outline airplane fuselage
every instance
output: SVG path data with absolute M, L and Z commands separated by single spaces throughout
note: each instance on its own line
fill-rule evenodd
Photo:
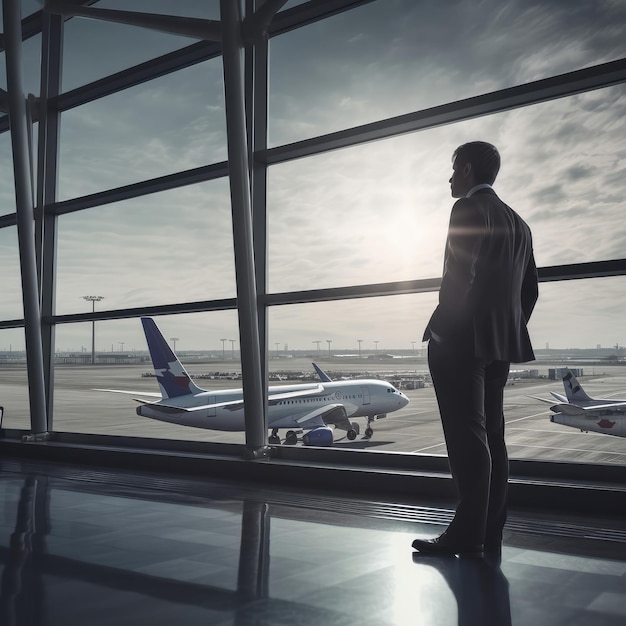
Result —
M 400 409 L 408 403 L 408 398 L 387 382 L 373 379 L 361 379 L 353 381 L 323 382 L 323 391 L 319 392 L 320 384 L 301 384 L 269 387 L 268 393 L 305 393 L 300 396 L 286 399 L 270 400 L 268 410 L 268 428 L 300 428 L 304 425 L 299 420 L 315 411 L 322 411 L 325 407 L 342 406 L 348 418 L 380 415 Z M 215 406 L 224 403 L 241 401 L 243 397 L 242 388 L 233 390 L 205 391 L 142 405 L 137 408 L 137 413 L 145 417 L 188 426 L 225 431 L 242 431 L 245 427 L 243 404 Z M 321 415 L 313 421 L 319 426 L 325 425 Z M 174 407 L 189 409 L 203 407 L 194 411 L 175 411 Z M 313 422 L 306 420 L 306 427 L 310 428 Z

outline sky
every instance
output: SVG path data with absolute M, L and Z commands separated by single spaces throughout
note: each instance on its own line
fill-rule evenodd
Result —
M 450 208 L 451 154 L 459 144 L 479 138 L 499 147 L 503 164 L 495 187 L 502 199 L 516 209 L 532 228 L 538 267 L 626 257 L 626 228 L 623 221 L 626 180 L 626 87 L 618 86 L 273 166 L 268 173 L 268 284 L 271 292 L 440 277 Z M 626 4 L 619 0 L 510 0 L 447 1 L 381 0 L 270 40 L 269 144 L 277 146 L 625 57 L 624 25 Z M 57 314 L 91 311 L 84 295 L 102 295 L 98 310 L 235 297 L 236 290 L 228 182 L 221 179 L 59 217 L 58 226 Z M 221 59 L 214 59 L 62 114 L 58 198 L 64 200 L 227 159 Z M 304 350 L 329 339 L 337 349 L 356 350 L 360 338 L 364 349 L 409 349 L 417 343 L 436 302 L 436 293 L 277 307 L 270 309 L 269 345 Z M 543 284 L 529 331 L 536 347 L 594 347 L 626 343 L 623 315 L 626 277 Z M 65 26 L 63 89 L 67 90 L 192 43 L 187 39 L 119 25 L 75 18 Z M 179 349 L 217 349 L 238 335 L 236 313 L 231 311 L 158 318 L 167 337 L 178 337 Z M 0 228 L 1 320 L 22 317 L 16 228 Z M 139 320 L 97 323 L 98 350 L 145 349 Z M 217 2 L 108 1 L 98 5 L 217 19 Z M 0 137 L 0 216 L 14 211 L 9 136 Z M 91 323 L 60 325 L 55 346 L 60 350 L 90 349 Z M 38 93 L 38 37 L 24 44 L 25 89 Z M 0 330 L 0 350 L 23 345 L 22 330 Z M 0 86 L 7 86 L 1 63 Z

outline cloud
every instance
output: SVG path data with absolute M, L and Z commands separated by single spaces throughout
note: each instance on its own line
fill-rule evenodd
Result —
M 268 277 L 271 292 L 440 277 L 451 203 L 448 183 L 453 149 L 466 141 L 481 139 L 497 144 L 504 162 L 496 186 L 497 192 L 531 224 L 539 266 L 625 257 L 626 237 L 623 226 L 626 156 L 623 140 L 626 115 L 626 88 L 621 85 L 270 167 L 268 179 Z M 366 5 L 270 40 L 270 137 L 272 146 L 304 139 L 576 69 L 623 56 L 624 3 L 605 0 L 593 3 L 483 0 L 479 3 L 390 0 Z M 115 308 L 234 297 L 235 285 L 228 181 L 219 180 L 59 217 L 58 250 L 58 313 L 79 312 L 89 306 L 80 297 L 95 292 L 106 297 L 101 306 Z M 221 60 L 215 59 L 62 114 L 59 200 L 71 198 L 226 159 Z M 418 339 L 436 301 L 436 293 L 410 296 L 279 307 L 270 310 L 270 340 L 309 347 L 312 341 L 332 338 L 334 347 L 354 345 L 357 337 L 400 347 Z M 539 342 L 573 341 L 595 346 L 598 326 L 607 324 L 606 334 L 622 332 L 619 317 L 585 305 L 588 297 L 617 302 L 623 297 L 622 281 L 613 279 L 591 289 L 590 282 L 545 285 L 532 326 Z M 65 89 L 178 47 L 178 38 L 144 36 L 131 28 L 114 48 L 109 44 L 115 29 L 82 19 L 67 23 Z M 189 336 L 197 347 L 220 346 L 220 338 L 237 336 L 235 312 L 166 319 L 172 336 Z M 104 345 L 144 346 L 139 321 L 97 323 Z M 89 345 L 90 323 L 60 326 L 57 346 Z M 9 177 L 0 180 L 0 203 L 9 202 L 13 193 Z M 6 240 L 6 263 L 17 263 L 16 243 Z M 562 330 L 564 312 L 575 317 L 575 332 Z M 29 63 L 36 64 L 36 46 L 32 47 Z M 14 284 L 11 300 L 18 303 Z

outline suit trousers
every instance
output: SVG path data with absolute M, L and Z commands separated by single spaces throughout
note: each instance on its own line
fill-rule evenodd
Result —
M 504 361 L 493 361 L 473 357 L 473 347 L 461 341 L 436 341 L 431 338 L 428 349 L 429 365 L 441 416 L 451 473 L 459 498 L 454 518 L 445 534 L 452 539 L 471 544 L 481 543 L 493 547 L 500 545 L 506 517 L 506 503 L 509 471 L 508 456 L 504 436 L 503 394 L 511 363 Z

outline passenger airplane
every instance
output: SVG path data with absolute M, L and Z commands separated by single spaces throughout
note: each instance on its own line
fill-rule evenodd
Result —
M 279 429 L 288 429 L 284 443 L 293 444 L 297 442 L 299 432 L 308 431 L 301 437 L 304 445 L 330 446 L 333 442 L 333 427 L 346 431 L 348 440 L 354 440 L 359 433 L 359 423 L 349 421 L 356 417 L 368 417 L 365 438 L 373 436 L 372 422 L 406 406 L 409 399 L 388 382 L 370 379 L 359 379 L 334 382 L 317 366 L 313 364 L 320 378 L 320 383 L 300 384 L 268 387 L 268 426 L 272 429 L 268 440 L 270 444 L 280 444 Z M 161 398 L 153 402 L 135 398 L 140 404 L 136 411 L 138 415 L 175 424 L 221 431 L 244 431 L 243 389 L 206 391 L 195 385 L 151 318 L 142 318 L 143 327 L 161 393 L 100 389 L 98 390 Z
M 577 428 L 585 432 L 592 431 L 626 438 L 626 400 L 612 399 L 593 399 L 585 392 L 577 379 L 571 371 L 566 368 L 566 373 L 563 377 L 563 383 L 566 396 L 554 392 L 550 392 L 559 402 L 550 407 L 554 414 L 550 416 L 551 422 Z M 554 401 L 533 396 L 537 399 L 550 404 Z

